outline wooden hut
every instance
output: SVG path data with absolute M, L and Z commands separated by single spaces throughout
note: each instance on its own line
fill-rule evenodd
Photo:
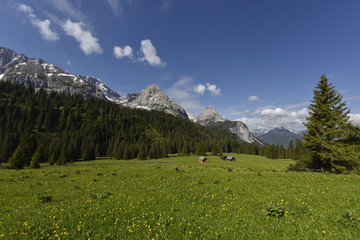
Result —
M 208 161 L 208 159 L 206 157 L 202 156 L 200 157 L 199 158 L 199 162 L 202 163 L 207 163 Z
M 231 156 L 227 156 L 226 159 L 228 161 L 235 161 L 236 160 L 235 157 Z

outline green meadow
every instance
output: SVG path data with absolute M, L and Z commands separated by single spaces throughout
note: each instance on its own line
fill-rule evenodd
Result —
M 86 162 L 79 162 L 66 166 L 44 166 L 39 169 L 9 170 L 0 169 L 0 239 L 360 239 L 360 176 L 305 172 L 289 172 L 285 170 L 292 160 L 271 160 L 258 156 L 234 154 L 237 162 L 225 162 L 212 155 L 208 157 L 209 163 L 199 163 L 196 156 L 181 156 L 155 160 L 139 161 L 124 161 L 105 159 Z

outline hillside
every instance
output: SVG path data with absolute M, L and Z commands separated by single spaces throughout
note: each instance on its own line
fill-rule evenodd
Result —
M 31 158 L 36 151 L 41 151 L 42 160 L 60 164 L 81 159 L 93 159 L 97 157 L 113 157 L 117 159 L 129 159 L 137 157 L 141 159 L 163 157 L 170 153 L 182 153 L 187 154 L 195 151 L 200 144 L 206 152 L 214 149 L 236 151 L 240 144 L 234 135 L 224 130 L 219 130 L 198 125 L 180 117 L 176 117 L 163 112 L 124 108 L 112 102 L 92 97 L 85 98 L 81 95 L 60 94 L 55 92 L 48 93 L 41 89 L 37 92 L 31 87 L 26 88 L 20 85 L 15 85 L 9 82 L 0 82 L 0 111 L 5 114 L 0 114 L 0 162 L 7 162 L 18 147 L 27 156 L 24 165 L 28 165 Z

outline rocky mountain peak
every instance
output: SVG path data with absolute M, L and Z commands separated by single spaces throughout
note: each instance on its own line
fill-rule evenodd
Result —
M 189 119 L 203 126 L 207 126 L 215 128 L 227 130 L 234 134 L 239 140 L 249 143 L 256 143 L 262 145 L 263 143 L 255 137 L 253 135 L 245 124 L 240 121 L 232 121 L 227 119 L 218 113 L 213 106 L 209 106 L 203 110 L 203 112 L 197 117 L 193 116 Z
M 224 122 L 226 119 L 218 113 L 214 107 L 212 106 L 208 106 L 208 107 L 204 109 L 202 113 L 196 118 L 196 122 L 202 125 L 206 126 L 210 123 L 220 122 Z
M 19 63 L 23 63 L 28 61 L 29 58 L 22 54 L 18 54 L 14 51 L 10 49 L 2 47 L 0 47 L 0 74 L 3 74 L 7 68 L 8 68 Z
M 185 110 L 179 105 L 174 102 L 155 84 L 151 84 L 140 92 L 139 94 L 133 93 L 134 94 L 129 94 L 121 98 L 120 99 L 120 103 L 127 107 L 134 108 L 140 108 L 149 110 L 153 110 L 162 111 L 175 116 L 179 116 L 188 119 L 188 116 Z

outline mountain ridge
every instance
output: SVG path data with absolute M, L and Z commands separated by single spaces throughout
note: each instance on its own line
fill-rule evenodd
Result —
M 262 145 L 263 143 L 253 135 L 245 124 L 239 121 L 232 121 L 227 119 L 218 113 L 214 107 L 210 106 L 208 106 L 208 107 L 204 109 L 202 113 L 198 116 L 197 117 L 193 116 L 192 121 L 201 125 L 220 129 L 225 129 L 236 135 L 239 140 L 249 143 L 254 143 Z
M 257 137 L 258 138 L 265 143 L 270 144 L 278 145 L 282 144 L 285 148 L 287 148 L 291 139 L 292 139 L 295 144 L 296 139 L 301 139 L 303 135 L 303 131 L 298 131 L 282 126 L 280 126 L 266 131 L 262 134 L 258 134 Z M 257 131 L 258 133 L 261 131 Z

